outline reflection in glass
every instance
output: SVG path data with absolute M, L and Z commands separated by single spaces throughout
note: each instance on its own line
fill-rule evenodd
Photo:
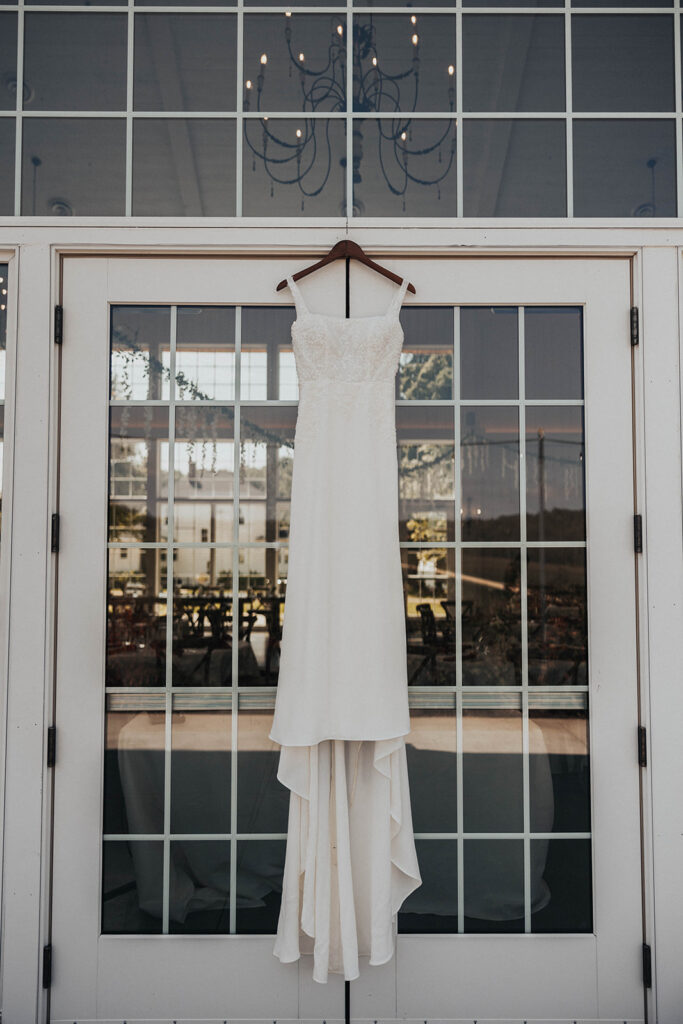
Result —
M 237 878 L 236 882 L 237 932 L 245 934 L 275 934 L 279 916 L 285 855 L 285 840 L 252 840 L 237 842 Z
M 0 84 L 0 110 L 16 110 L 16 68 L 17 46 L 17 14 L 12 12 L 3 12 L 0 16 L 0 66 L 3 71 L 3 80 Z M 26 15 L 27 22 L 30 15 Z
M 674 23 L 672 17 L 639 14 L 597 15 L 572 17 L 572 86 L 573 108 L 577 111 L 616 111 L 635 112 L 674 111 Z
M 24 109 L 43 110 L 126 110 L 127 19 L 124 14 L 100 13 L 43 13 L 27 12 L 24 18 L 24 78 L 30 85 L 30 92 L 24 101 Z
M 162 568 L 159 549 L 131 548 L 127 549 L 111 548 L 108 554 L 109 562 L 107 612 L 107 641 L 106 686 L 111 687 L 134 686 L 164 686 L 166 654 L 166 575 Z
M 529 727 L 530 774 L 532 779 L 539 774 L 539 769 L 550 774 L 552 789 L 552 800 L 549 812 L 547 800 L 540 798 L 539 790 L 532 785 L 530 793 L 530 823 L 532 832 L 589 832 L 591 825 L 590 801 L 588 716 L 586 709 L 536 711 L 530 712 Z
M 458 931 L 458 901 L 457 844 L 455 839 L 438 839 L 424 840 L 416 839 L 415 844 L 422 881 L 422 885 L 405 900 L 398 915 L 398 932 L 403 933 L 454 933 Z
M 462 675 L 464 686 L 520 685 L 521 681 L 520 565 L 520 550 L 487 548 L 462 550 Z
M 418 15 L 406 13 L 377 16 L 355 16 L 354 21 L 354 58 L 357 63 L 357 72 L 354 76 L 354 111 L 453 111 L 455 106 L 456 20 L 453 15 Z
M 162 378 L 167 392 L 170 337 L 170 308 L 161 306 L 113 306 L 111 313 L 111 356 L 110 375 L 111 399 L 135 401 L 162 398 Z
M 240 569 L 244 575 L 240 577 L 240 650 L 239 685 L 273 686 L 277 684 L 286 588 L 286 549 L 245 549 L 240 551 Z
M 455 685 L 456 680 L 454 551 L 450 549 L 419 548 L 401 550 L 406 613 L 408 684 L 422 686 Z
M 564 6 L 564 0 L 496 0 L 495 7 L 520 7 L 518 6 L 544 8 Z M 463 0 L 463 7 L 486 7 L 491 6 L 491 0 Z
M 133 123 L 133 160 L 132 215 L 137 216 L 235 216 L 235 121 L 223 118 L 158 118 L 136 118 Z
M 463 159 L 464 216 L 483 217 L 566 217 L 566 129 L 564 120 L 534 119 L 467 120 L 464 124 Z
M 174 686 L 230 687 L 232 680 L 232 550 L 228 548 L 207 548 L 180 548 L 174 550 L 173 652 L 172 661 L 172 680 Z M 164 566 L 166 552 L 161 553 Z
M 159 504 L 160 494 L 167 489 L 167 465 L 162 466 L 162 450 L 166 455 L 168 448 L 168 411 L 160 406 L 113 406 L 110 411 L 109 540 L 120 542 L 157 542 L 162 534 L 161 511 Z
M 585 540 L 585 497 L 583 409 L 579 407 L 528 406 L 526 411 L 527 539 L 536 541 L 555 540 Z
M 291 406 L 276 408 L 249 406 L 241 409 L 240 474 L 240 541 L 253 542 L 284 540 L 288 537 L 288 515 L 283 521 L 283 514 L 288 511 L 294 459 L 294 438 L 297 410 Z M 275 573 L 267 573 L 272 580 Z
M 160 713 L 107 710 L 105 728 L 104 800 L 104 832 L 110 834 L 163 834 L 164 801 L 165 715 Z
M 189 306 L 177 308 L 177 326 L 175 368 L 176 400 L 184 401 L 221 400 L 232 400 L 235 396 L 234 308 L 218 306 Z
M 162 930 L 163 886 L 163 841 L 104 841 L 103 846 L 102 891 L 102 917 L 101 926 L 103 934 L 160 934 Z
M 346 107 L 345 70 L 346 63 L 345 16 L 338 14 L 288 14 L 248 14 L 244 19 L 244 67 L 243 102 L 245 111 L 344 111 Z
M 11 117 L 7 118 L 3 117 L 0 121 L 0 216 L 8 216 L 14 214 L 15 144 L 16 132 L 15 119 Z
M 515 407 L 462 406 L 460 450 L 461 466 L 461 519 L 463 540 L 519 540 L 519 434 L 518 411 Z
M 453 409 L 446 407 L 400 407 L 396 410 L 399 478 L 399 526 L 401 539 L 412 542 L 436 542 L 454 539 L 454 496 L 455 492 L 454 465 L 454 432 Z
M 496 17 L 472 15 L 463 18 L 463 104 L 466 111 L 488 112 L 561 111 L 565 109 L 565 54 L 564 21 L 563 16 L 500 15 Z
M 234 415 L 231 406 L 177 406 L 175 418 L 174 473 L 175 498 L 174 511 L 178 509 L 178 519 L 174 523 L 174 539 L 195 542 L 230 540 L 231 504 L 234 493 Z M 162 450 L 162 465 L 166 453 Z M 217 534 L 222 527 L 221 539 Z
M 543 866 L 543 877 L 537 885 L 537 891 L 545 890 L 547 900 L 536 907 L 532 904 L 531 931 L 536 933 L 551 932 L 593 932 L 591 846 L 591 839 L 557 839 L 551 840 L 531 839 L 531 865 Z
M 515 710 L 464 710 L 463 715 L 463 793 L 464 831 L 474 833 L 516 832 L 523 831 L 522 713 Z
M 174 934 L 229 934 L 230 863 L 230 842 L 217 840 L 184 840 L 170 842 L 169 885 L 169 933 Z
M 527 399 L 583 399 L 583 345 L 582 310 L 578 307 L 531 307 L 525 309 L 525 393 Z
M 354 172 L 353 213 L 358 216 L 456 217 L 456 121 L 444 119 L 406 119 L 355 119 L 353 125 Z
M 397 374 L 397 398 L 404 400 L 452 399 L 453 395 L 453 310 L 449 307 L 403 307 L 400 313 L 400 319 L 404 334 L 404 342 Z
M 96 119 L 79 117 L 25 118 L 23 124 L 22 195 L 21 214 L 32 216 L 123 216 L 125 212 L 125 176 L 126 124 L 123 118 Z
M 5 382 L 6 364 L 7 325 L 8 264 L 0 264 L 0 528 L 2 515 L 2 491 L 4 448 L 4 405 L 6 381 Z
M 411 713 L 411 731 L 406 745 L 414 832 L 457 832 L 457 773 L 456 750 L 456 724 L 455 709 L 413 709 Z
M 229 111 L 235 109 L 236 21 L 233 14 L 176 13 L 135 14 L 134 109 L 164 111 Z
M 574 216 L 633 217 L 676 216 L 676 179 L 675 126 L 673 120 L 583 119 L 573 121 L 574 193 Z
M 494 932 L 524 932 L 524 865 L 523 842 L 519 840 L 498 839 L 494 840 L 469 839 L 464 842 L 464 898 L 465 932 L 473 933 Z
M 244 129 L 242 193 L 242 211 L 245 216 L 269 217 L 278 216 L 337 217 L 346 213 L 345 171 L 346 151 L 346 126 L 344 121 L 319 118 L 304 119 L 244 118 Z
M 528 551 L 528 617 L 529 683 L 535 685 L 554 686 L 587 685 L 587 646 L 586 553 L 584 548 L 541 548 Z
M 291 339 L 291 327 L 295 317 L 294 307 L 247 307 L 242 309 L 241 364 L 241 399 L 246 400 L 298 400 L 298 388 Z
M 461 398 L 468 400 L 481 399 L 514 399 L 518 397 L 518 318 L 517 309 L 512 307 L 461 307 L 460 312 L 460 386 Z
M 238 777 L 237 832 L 242 833 L 287 833 L 289 792 L 277 779 L 280 746 L 268 738 L 273 716 L 272 711 L 240 711 L 238 730 Z
M 170 831 L 177 834 L 230 833 L 231 717 L 230 712 L 214 711 L 173 711 L 172 718 Z

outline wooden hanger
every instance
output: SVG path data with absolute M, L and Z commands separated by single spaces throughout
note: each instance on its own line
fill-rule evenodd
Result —
M 339 259 L 354 259 L 397 284 L 401 285 L 403 278 L 376 263 L 368 257 L 357 243 L 347 239 L 336 243 L 328 253 L 319 261 L 293 275 L 293 280 L 297 281 Z M 276 290 L 280 291 L 287 287 L 287 281 L 283 280 L 277 284 Z M 410 282 L 406 289 L 415 295 L 415 288 Z

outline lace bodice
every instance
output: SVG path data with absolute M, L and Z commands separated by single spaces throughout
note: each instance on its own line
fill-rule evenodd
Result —
M 398 317 L 408 283 L 405 279 L 396 292 L 386 312 L 380 316 L 346 318 L 311 312 L 307 307 L 296 284 L 290 276 L 286 281 L 295 300 L 297 318 L 292 327 L 292 340 L 299 383 L 318 381 L 353 382 L 390 382 L 394 380 L 403 343 L 403 331 Z

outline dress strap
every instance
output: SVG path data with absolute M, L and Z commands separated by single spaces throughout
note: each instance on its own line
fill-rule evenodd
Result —
M 297 312 L 309 312 L 308 308 L 304 300 L 300 289 L 291 276 L 286 278 L 289 289 L 294 299 Z
M 404 278 L 394 295 L 387 310 L 387 315 L 392 314 L 398 314 L 403 303 L 408 285 L 408 279 Z

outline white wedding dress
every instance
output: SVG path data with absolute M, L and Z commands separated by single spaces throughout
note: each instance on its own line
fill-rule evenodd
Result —
M 291 332 L 300 390 L 292 487 L 288 582 L 275 713 L 270 737 L 282 746 L 277 778 L 291 791 L 282 901 L 274 953 L 282 962 L 296 961 L 302 953 L 313 953 L 313 979 L 326 983 L 330 970 L 352 980 L 359 975 L 358 955 L 368 955 L 370 964 L 383 964 L 393 956 L 396 915 L 404 899 L 421 884 L 412 828 L 405 743 L 410 727 L 407 690 L 405 626 L 398 530 L 398 494 L 394 398 L 395 378 L 404 337 L 398 316 L 408 282 L 403 282 L 384 316 L 345 319 L 308 311 L 296 283 L 288 279 L 298 313 Z

